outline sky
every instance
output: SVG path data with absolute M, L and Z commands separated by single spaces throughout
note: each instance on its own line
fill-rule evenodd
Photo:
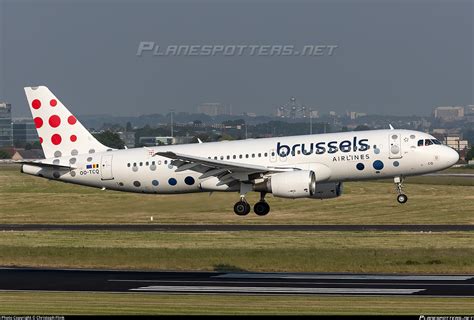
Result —
M 196 112 L 198 104 L 209 102 L 219 102 L 232 107 L 233 113 L 252 112 L 263 115 L 272 113 L 275 107 L 287 103 L 292 95 L 305 105 L 324 113 L 333 110 L 341 114 L 347 110 L 385 115 L 429 115 L 435 106 L 474 104 L 473 85 L 473 1 L 371 0 L 299 1 L 203 1 L 76 1 L 72 0 L 52 1 L 0 0 L 0 99 L 12 103 L 14 117 L 30 116 L 23 86 L 46 85 L 75 114 L 110 114 L 124 116 L 169 112 L 171 108 L 177 111 Z M 163 48 L 175 45 L 188 46 L 223 45 L 292 46 L 297 51 L 305 46 L 335 46 L 331 55 L 326 51 L 321 55 L 280 55 L 256 54 L 200 56 L 180 55 L 158 56 L 149 51 L 136 55 L 141 41 L 156 44 Z

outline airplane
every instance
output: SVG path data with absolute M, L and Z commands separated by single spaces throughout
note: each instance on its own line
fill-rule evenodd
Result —
M 394 129 L 345 132 L 215 142 L 120 149 L 109 148 L 98 141 L 46 86 L 24 87 L 45 158 L 19 161 L 22 165 L 21 172 L 39 177 L 103 189 L 150 194 L 177 194 L 201 192 L 238 192 L 240 197 L 234 206 L 234 213 L 241 216 L 247 215 L 252 209 L 245 196 L 250 192 L 260 192 L 260 200 L 252 207 L 256 215 L 265 217 L 271 210 L 264 197 L 271 192 L 274 197 L 291 198 L 329 199 L 341 196 L 344 182 L 389 178 L 393 178 L 399 204 L 405 204 L 409 198 L 402 191 L 404 177 L 435 172 L 453 166 L 459 159 L 458 153 L 450 147 L 443 145 L 434 137 L 426 133 L 409 130 Z

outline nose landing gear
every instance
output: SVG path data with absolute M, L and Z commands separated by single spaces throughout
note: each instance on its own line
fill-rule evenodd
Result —
M 400 177 L 396 177 L 394 178 L 394 182 L 396 186 L 396 190 L 398 194 L 397 197 L 397 201 L 401 204 L 402 204 L 406 203 L 408 199 L 407 195 L 403 194 L 402 187 L 403 189 L 403 179 L 400 175 Z

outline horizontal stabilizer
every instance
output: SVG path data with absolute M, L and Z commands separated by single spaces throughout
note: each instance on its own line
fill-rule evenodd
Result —
M 67 165 L 62 165 L 58 164 L 48 163 L 37 161 L 30 161 L 18 160 L 20 161 L 15 161 L 15 163 L 31 165 L 43 168 L 69 169 L 70 170 L 78 168 L 76 167 L 75 167 Z

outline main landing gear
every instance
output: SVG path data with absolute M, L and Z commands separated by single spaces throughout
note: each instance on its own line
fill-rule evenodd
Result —
M 406 203 L 408 199 L 407 195 L 403 194 L 402 188 L 403 186 L 403 178 L 401 177 L 395 177 L 394 180 L 394 182 L 396 186 L 396 190 L 398 194 L 397 197 L 397 201 L 401 204 L 402 204 Z
M 240 201 L 236 202 L 234 206 L 234 213 L 240 216 L 244 216 L 248 214 L 250 212 L 251 208 L 250 204 L 247 202 L 244 195 L 241 195 Z M 266 202 L 264 198 L 266 193 L 262 192 L 261 195 L 260 201 L 255 204 L 253 208 L 255 213 L 259 216 L 263 216 L 267 215 L 270 211 L 270 207 L 268 203 Z
M 234 206 L 234 210 L 235 214 L 242 216 L 244 216 L 248 214 L 250 212 L 251 208 L 250 204 L 246 201 L 244 197 L 241 197 L 241 200 L 237 202 Z
M 265 201 L 264 196 L 265 198 L 265 193 L 263 192 L 261 192 L 261 196 L 260 201 L 255 204 L 254 207 L 254 211 L 257 215 L 262 216 L 264 216 L 268 214 L 270 210 L 270 208 L 269 204 Z

